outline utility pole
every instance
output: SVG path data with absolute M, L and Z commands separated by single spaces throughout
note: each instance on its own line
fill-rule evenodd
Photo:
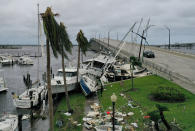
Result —
M 140 61 L 140 57 L 142 45 L 144 37 L 144 32 L 145 34 L 144 30 L 143 30 L 141 38 L 141 42 L 140 46 L 139 53 L 138 61 Z
M 110 34 L 110 30 L 108 33 L 108 46 L 109 48 L 109 44 Z
M 168 30 L 169 34 L 169 43 L 168 48 L 170 51 L 170 28 L 167 26 L 164 27 Z

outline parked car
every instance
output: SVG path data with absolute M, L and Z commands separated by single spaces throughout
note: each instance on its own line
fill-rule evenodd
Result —
M 155 58 L 154 52 L 150 51 L 144 51 L 143 54 L 144 57 L 151 58 Z

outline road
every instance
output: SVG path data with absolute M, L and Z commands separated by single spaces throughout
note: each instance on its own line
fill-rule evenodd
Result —
M 186 54 L 179 52 L 174 51 L 170 51 L 167 49 L 163 49 L 156 47 L 151 47 L 147 46 L 146 45 L 145 50 L 152 50 L 154 53 L 155 54 L 155 58 L 146 58 L 144 57 L 143 59 L 152 63 L 156 63 L 154 64 L 157 65 L 177 74 L 187 79 L 193 84 L 195 85 L 195 55 L 190 54 Z M 133 54 L 134 56 L 138 56 L 139 49 L 139 45 L 138 44 L 126 43 L 122 49 L 122 51 L 128 52 L 129 54 Z M 117 48 L 122 46 L 119 46 L 119 41 L 115 40 L 109 40 L 109 48 Z M 195 86 L 190 86 L 192 87 L 183 87 L 195 94 Z M 107 39 L 101 39 L 102 42 L 104 42 L 104 46 L 108 47 Z M 142 50 L 143 52 L 143 49 Z

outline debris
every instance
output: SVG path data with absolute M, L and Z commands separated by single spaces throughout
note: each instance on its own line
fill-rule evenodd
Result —
M 78 125 L 77 123 L 77 126 L 81 126 L 80 122 Z
M 91 111 L 89 113 L 88 111 L 87 117 L 95 117 L 99 115 L 99 112 Z
M 83 118 L 83 120 L 84 122 L 92 120 L 92 118 Z
M 120 96 L 124 97 L 124 94 L 121 93 Z
M 118 118 L 120 117 L 116 118 L 118 122 L 124 121 L 123 120 L 123 118 L 122 117 Z
M 61 120 L 57 120 L 56 123 L 57 127 L 60 128 L 63 126 L 63 121 Z
M 84 127 L 88 128 L 86 129 L 91 129 L 92 127 L 92 125 L 86 122 L 84 123 Z
M 77 121 L 73 121 L 73 124 L 76 125 L 79 123 Z
M 131 125 L 137 128 L 138 127 L 137 123 L 131 123 Z
M 23 115 L 22 120 L 25 120 L 30 118 L 30 115 Z
M 63 114 L 67 115 L 65 116 L 71 116 L 71 113 L 67 112 Z
M 135 114 L 132 112 L 130 112 L 126 115 L 131 116 Z

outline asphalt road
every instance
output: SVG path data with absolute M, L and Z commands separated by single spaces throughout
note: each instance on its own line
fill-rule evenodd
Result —
M 177 73 L 182 76 L 183 76 L 188 79 L 195 85 L 195 55 L 190 54 L 186 54 L 173 51 L 169 51 L 168 49 L 163 49 L 156 47 L 150 47 L 146 46 L 145 49 L 146 50 L 151 50 L 154 52 L 155 56 L 155 58 L 145 58 L 144 56 L 144 60 L 155 63 L 155 64 L 160 66 L 172 72 Z M 139 45 L 137 44 L 126 43 L 122 49 L 122 50 L 135 55 L 136 56 L 138 56 L 139 49 Z M 122 47 L 120 46 L 119 45 L 119 41 L 115 40 L 110 40 L 109 43 L 110 46 L 117 47 Z M 107 39 L 101 39 L 101 41 L 103 41 L 106 43 L 108 42 Z M 195 93 L 195 86 L 192 90 L 191 88 L 191 92 Z M 105 45 L 108 46 L 107 44 Z M 143 47 L 142 50 L 143 52 Z

